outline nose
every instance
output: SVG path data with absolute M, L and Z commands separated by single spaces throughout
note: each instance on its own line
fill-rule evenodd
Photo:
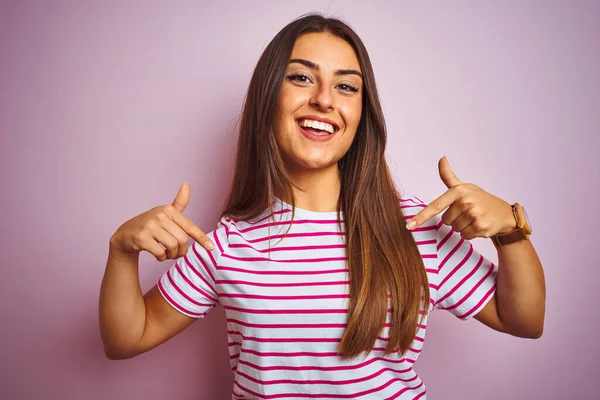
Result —
M 313 93 L 310 100 L 310 104 L 316 108 L 320 110 L 327 111 L 332 111 L 334 107 L 334 100 L 330 88 L 326 85 L 316 85 Z

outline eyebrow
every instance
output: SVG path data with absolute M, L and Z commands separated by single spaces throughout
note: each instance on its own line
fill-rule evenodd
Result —
M 308 60 L 302 59 L 291 59 L 289 63 L 290 64 L 294 63 L 298 63 L 303 65 L 314 70 L 318 71 L 320 70 L 320 66 Z M 335 76 L 348 75 L 356 75 L 363 79 L 362 75 L 359 71 L 351 69 L 339 69 L 334 72 Z

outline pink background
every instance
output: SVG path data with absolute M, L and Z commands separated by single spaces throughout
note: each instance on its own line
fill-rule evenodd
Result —
M 152 207 L 171 202 L 183 180 L 189 181 L 193 192 L 186 214 L 207 232 L 213 229 L 225 197 L 232 166 L 236 123 L 250 75 L 262 50 L 279 29 L 299 15 L 314 10 L 344 18 L 359 32 L 371 54 L 389 128 L 388 156 L 399 183 L 410 193 L 430 202 L 446 189 L 437 174 L 437 160 L 446 154 L 457 176 L 511 202 L 524 203 L 535 228 L 532 238 L 545 267 L 548 297 L 544 337 L 535 341 L 515 338 L 492 331 L 475 321 L 461 322 L 447 313 L 437 312 L 431 317 L 424 352 L 416 365 L 432 399 L 598 399 L 598 264 L 594 241 L 598 231 L 600 91 L 600 5 L 599 1 L 459 2 L 388 2 L 367 6 L 365 1 L 252 2 L 126 1 L 3 1 L 0 7 L 1 257 L 0 304 L 2 308 L 0 392 L 1 399 L 229 399 L 232 382 L 227 353 L 224 312 L 221 307 L 161 347 L 128 361 L 108 361 L 104 356 L 98 325 L 98 294 L 108 249 L 108 239 L 122 222 Z M 144 252 L 139 275 L 145 292 L 169 266 Z M 478 238 L 473 244 L 490 259 L 498 260 L 491 242 Z

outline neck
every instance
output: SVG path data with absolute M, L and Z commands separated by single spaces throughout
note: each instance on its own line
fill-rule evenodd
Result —
M 296 207 L 310 211 L 323 212 L 333 212 L 337 211 L 337 205 L 341 187 L 341 183 L 339 169 L 337 163 L 328 168 L 319 170 L 307 170 L 287 171 L 291 180 L 293 193 L 296 203 Z M 277 196 L 290 205 L 292 200 L 282 194 L 279 194 L 283 197 Z

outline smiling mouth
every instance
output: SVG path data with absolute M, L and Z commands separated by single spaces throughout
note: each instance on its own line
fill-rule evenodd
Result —
M 306 131 L 314 135 L 319 136 L 327 136 L 335 134 L 339 131 L 339 127 L 334 124 L 322 122 L 304 118 L 296 119 L 296 122 L 301 129 Z

